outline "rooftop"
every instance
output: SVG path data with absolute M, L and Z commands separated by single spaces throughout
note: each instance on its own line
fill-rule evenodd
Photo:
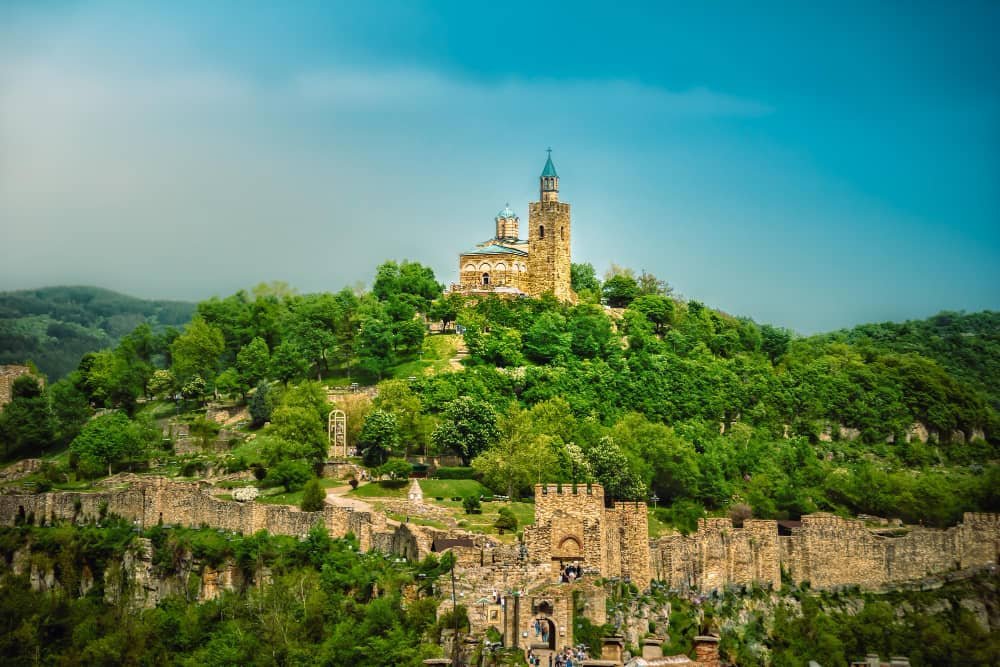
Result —
M 463 256 L 468 255 L 481 255 L 504 254 L 519 256 L 527 256 L 528 253 L 518 249 L 494 243 L 483 247 L 478 247 L 462 253 Z

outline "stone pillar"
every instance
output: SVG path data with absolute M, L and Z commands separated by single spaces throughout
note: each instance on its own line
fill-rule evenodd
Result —
M 642 659 L 651 659 L 663 657 L 662 645 L 663 639 L 653 636 L 644 639 L 642 643 Z
M 607 661 L 611 661 L 621 665 L 623 661 L 624 638 L 621 636 L 602 637 L 601 659 Z
M 696 660 L 701 667 L 720 667 L 719 648 L 719 638 L 714 636 L 696 636 L 694 639 L 694 644 Z

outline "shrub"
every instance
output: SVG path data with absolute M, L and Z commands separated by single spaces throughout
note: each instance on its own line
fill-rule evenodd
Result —
M 380 477 L 387 476 L 392 480 L 405 479 L 409 477 L 413 469 L 409 463 L 402 459 L 389 459 L 388 461 L 374 470 L 375 474 Z
M 498 529 L 499 534 L 503 535 L 505 530 L 512 531 L 510 532 L 516 531 L 518 524 L 517 518 L 509 507 L 500 507 L 498 514 L 499 516 L 493 526 Z
M 300 507 L 302 511 L 313 512 L 320 511 L 323 509 L 325 501 L 325 491 L 321 485 L 319 479 L 314 478 L 308 481 L 304 488 Z
M 468 496 L 461 501 L 466 514 L 481 514 L 481 502 L 477 496 Z
M 471 467 L 452 466 L 454 467 L 443 466 L 436 469 L 431 478 L 446 480 L 474 479 L 476 475 L 476 470 Z
M 269 469 L 264 480 L 264 487 L 273 487 L 282 486 L 290 492 L 300 489 L 312 476 L 312 469 L 307 463 L 297 460 L 287 460 L 281 462 Z
M 734 503 L 729 510 L 729 515 L 734 527 L 739 528 L 743 527 L 745 520 L 752 518 L 753 514 L 751 507 L 744 503 Z

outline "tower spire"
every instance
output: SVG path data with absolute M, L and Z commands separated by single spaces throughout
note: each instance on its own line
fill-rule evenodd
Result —
M 547 147 L 547 159 L 540 177 L 540 201 L 544 202 L 549 201 L 558 201 L 559 178 L 551 158 L 552 149 Z

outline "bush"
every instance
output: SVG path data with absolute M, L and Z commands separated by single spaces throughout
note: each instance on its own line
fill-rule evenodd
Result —
M 387 476 L 392 480 L 405 479 L 409 477 L 413 469 L 411 464 L 404 460 L 396 458 L 388 461 L 374 470 L 375 474 L 379 477 Z
M 474 479 L 476 475 L 476 470 L 471 467 L 465 467 L 457 466 L 451 467 L 443 466 L 436 469 L 432 476 L 435 479 L 449 480 L 470 479 Z
M 512 510 L 508 507 L 501 507 L 498 512 L 499 516 L 493 526 L 499 531 L 499 534 L 503 535 L 505 530 L 513 532 L 517 529 L 518 523 L 517 519 Z
M 264 487 L 272 487 L 283 486 L 287 491 L 292 492 L 300 489 L 313 476 L 311 467 L 303 461 L 297 460 L 287 460 L 281 462 L 269 469 L 263 483 Z
M 461 501 L 466 514 L 481 514 L 481 504 L 479 498 L 475 496 L 468 496 Z
M 319 479 L 315 478 L 308 481 L 304 488 L 300 507 L 302 511 L 311 512 L 321 511 L 325 503 L 325 491 L 321 485 Z
M 753 514 L 751 507 L 744 503 L 734 503 L 729 510 L 729 515 L 734 527 L 737 528 L 742 528 L 745 520 L 752 518 Z

